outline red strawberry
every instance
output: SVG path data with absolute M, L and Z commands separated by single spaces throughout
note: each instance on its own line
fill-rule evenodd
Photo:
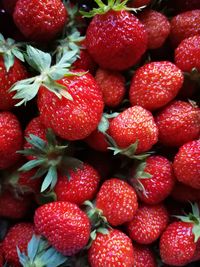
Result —
M 170 39 L 172 43 L 174 46 L 178 46 L 181 42 L 182 41 L 187 38 L 200 34 L 200 10 L 197 9 L 197 10 L 188 11 L 177 15 L 171 21 L 171 28 Z
M 99 174 L 97 172 L 94 168 L 87 164 L 82 164 L 84 165 L 80 168 L 74 171 L 70 171 L 69 174 L 69 178 L 65 175 L 59 177 L 56 185 L 54 189 L 55 192 L 57 196 L 57 200 L 60 201 L 67 201 L 80 205 L 85 201 L 88 200 L 92 200 L 95 196 L 100 180 Z
M 167 226 L 168 222 L 168 215 L 167 211 L 163 205 L 159 204 L 154 206 L 141 205 L 137 211 L 132 221 L 127 224 L 127 228 L 129 236 L 131 239 L 141 244 L 150 244 L 157 240 Z
M 149 150 L 157 141 L 158 135 L 158 131 L 152 115 L 150 112 L 139 106 L 135 106 L 125 110 L 121 113 L 115 118 L 114 118 L 110 124 L 109 133 L 119 147 L 124 148 L 129 146 L 133 144 L 138 141 L 138 145 L 136 151 L 137 154 Z
M 97 195 L 96 201 L 96 205 L 97 209 L 101 209 L 103 212 L 103 214 L 111 225 L 114 226 L 120 225 L 124 223 L 132 220 L 135 214 L 138 207 L 137 198 L 136 194 L 133 188 L 125 182 L 115 178 L 113 178 L 104 182 L 99 191 Z
M 150 4 L 151 0 L 132 0 L 129 4 L 129 6 L 136 8 L 142 7 L 147 5 Z
M 113 1 L 112 5 L 107 6 L 105 5 L 101 7 L 92 20 L 87 29 L 86 36 L 86 41 L 88 50 L 94 59 L 100 66 L 102 68 L 116 70 L 123 70 L 128 68 L 134 65 L 141 57 L 147 49 L 147 34 L 145 30 L 144 25 L 132 14 L 126 11 L 123 4 L 119 7 L 120 4 Z M 95 14 L 91 12 L 92 15 L 86 13 L 86 16 L 92 16 Z
M 162 13 L 149 9 L 151 10 L 146 10 L 139 14 L 138 18 L 144 25 L 146 29 L 148 36 L 148 49 L 155 49 L 161 47 L 164 43 L 170 33 L 170 24 L 166 16 L 165 17 Z
M 155 118 L 156 123 L 159 131 L 159 141 L 163 144 L 167 146 L 180 146 L 187 142 L 191 141 L 199 137 L 200 133 L 200 110 L 194 106 L 189 103 L 182 101 L 174 101 L 162 110 Z
M 19 121 L 15 115 L 9 112 L 0 112 L 0 145 L 1 143 L 0 150 L 0 169 L 5 169 L 13 165 L 19 160 L 20 156 L 20 155 L 16 153 L 17 151 L 21 149 L 23 140 L 23 136 Z
M 108 151 L 109 144 L 108 143 L 106 140 L 106 138 L 104 134 L 97 129 L 93 131 L 84 141 L 92 148 L 98 151 L 104 152 Z
M 131 240 L 122 232 L 118 230 L 114 229 L 110 230 L 108 234 L 104 234 L 98 233 L 96 239 L 93 241 L 91 246 L 89 250 L 89 262 L 91 267 L 105 267 L 103 266 L 112 267 L 110 266 L 115 267 L 121 266 L 126 267 L 130 267 L 134 266 L 134 251 Z
M 179 181 L 187 185 L 197 189 L 200 189 L 200 173 L 199 169 L 200 163 L 200 140 L 194 140 L 196 141 L 189 142 L 185 144 L 181 147 L 180 148 L 176 156 L 175 157 L 173 165 L 175 175 L 178 180 Z
M 132 80 L 129 95 L 130 101 L 132 105 L 139 105 L 149 110 L 154 110 L 159 108 L 165 105 L 175 98 L 182 86 L 184 78 L 182 73 L 180 69 L 170 62 L 166 61 L 162 61 L 160 62 L 152 62 L 145 65 L 139 68 L 135 73 Z
M 157 267 L 156 260 L 154 255 L 152 251 L 149 247 L 145 246 L 139 245 L 135 243 L 134 246 L 134 250 L 135 260 L 134 267 Z
M 2 248 L 4 253 L 5 260 L 16 267 L 21 266 L 19 262 L 19 260 L 17 252 L 17 247 L 22 251 L 26 251 L 27 247 L 28 244 L 31 239 L 33 234 L 34 234 L 34 228 L 33 224 L 29 223 L 18 223 L 10 229 L 5 238 L 2 244 Z
M 187 201 L 193 202 L 200 201 L 200 190 L 198 189 L 193 188 L 189 186 L 177 182 L 171 194 L 172 198 L 177 201 L 182 202 L 189 202 Z
M 90 223 L 88 218 L 84 212 L 76 205 L 68 202 L 63 202 L 59 201 L 46 204 L 38 208 L 35 213 L 34 220 L 36 231 L 47 239 L 54 248 L 61 253 L 66 256 L 70 256 L 75 254 L 83 248 L 87 243 L 89 239 L 90 233 Z
M 55 38 L 63 29 L 68 16 L 65 8 L 63 3 L 59 0 L 31 0 L 27 2 L 26 0 L 18 0 L 16 4 L 14 13 L 13 15 L 14 21 L 17 26 L 27 39 L 34 41 L 45 42 L 43 41 L 48 41 Z
M 3 251 L 2 246 L 0 243 L 0 267 L 3 267 L 4 262 Z
M 188 72 L 192 71 L 193 68 L 197 69 L 197 71 L 200 71 L 200 35 L 195 35 L 197 36 L 190 37 L 188 38 L 183 40 L 179 45 L 175 51 L 175 62 L 178 67 L 183 71 Z
M 165 158 L 161 156 L 150 156 L 145 163 L 141 162 L 137 168 L 133 167 L 132 173 L 132 177 L 131 181 L 137 192 L 138 196 L 141 200 L 147 204 L 155 204 L 159 203 L 168 197 L 172 190 L 175 182 L 175 177 L 174 177 L 171 163 Z
M 125 79 L 123 75 L 118 72 L 111 71 L 102 69 L 98 69 L 96 73 L 95 79 L 101 90 L 103 95 L 103 99 L 106 106 L 110 107 L 114 107 L 119 105 L 122 101 L 126 91 L 125 86 Z

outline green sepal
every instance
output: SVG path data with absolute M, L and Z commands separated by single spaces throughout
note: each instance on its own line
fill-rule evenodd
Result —
M 140 163 L 139 163 L 135 171 L 135 173 L 134 178 L 139 179 L 145 179 L 152 178 L 152 175 L 151 174 L 144 171 L 146 167 L 146 163 L 145 161 Z

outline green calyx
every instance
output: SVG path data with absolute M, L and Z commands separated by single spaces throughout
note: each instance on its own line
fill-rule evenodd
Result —
M 21 252 L 19 248 L 17 246 L 17 252 L 19 259 L 20 262 L 23 267 L 57 267 L 61 266 L 68 261 L 68 259 L 58 252 L 52 247 L 48 244 L 46 240 L 43 239 L 39 236 L 33 235 L 32 238 L 28 244 L 27 251 L 25 252 Z
M 13 39 L 9 38 L 5 40 L 5 39 L 1 33 L 0 36 L 0 55 L 3 56 L 4 62 L 6 69 L 7 73 L 14 64 L 15 57 L 19 59 L 19 60 L 24 62 L 24 56 L 22 50 L 20 50 L 20 47 L 24 44 L 20 43 L 16 43 Z
M 98 130 L 98 131 L 104 134 L 106 133 L 106 132 L 109 128 L 110 122 L 109 124 L 109 119 L 111 119 L 116 117 L 120 114 L 116 112 L 111 114 L 103 113 L 100 123 L 99 121 Z

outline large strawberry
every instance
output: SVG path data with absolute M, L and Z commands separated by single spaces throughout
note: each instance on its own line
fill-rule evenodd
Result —
M 61 253 L 66 256 L 70 256 L 75 254 L 81 250 L 87 243 L 89 239 L 90 233 L 90 223 L 88 218 L 86 214 L 75 204 L 68 202 L 59 201 L 46 204 L 38 208 L 35 213 L 34 220 L 36 231 L 47 239 L 54 248 Z
M 103 266 L 112 267 L 116 267 L 120 266 L 127 267 L 133 267 L 134 265 L 134 249 L 131 240 L 122 232 L 118 230 L 114 229 L 110 230 L 108 234 L 104 234 L 98 233 L 96 239 L 93 241 L 91 246 L 89 250 L 89 262 L 91 267 L 105 267 Z
M 155 256 L 151 249 L 147 246 L 144 246 L 134 243 L 134 250 L 135 260 L 134 267 L 157 267 Z
M 86 36 L 86 42 L 88 50 L 94 59 L 102 68 L 116 70 L 122 70 L 126 69 L 135 64 L 139 60 L 146 50 L 147 46 L 147 34 L 144 25 L 132 14 L 126 11 L 126 7 L 125 5 L 127 1 L 120 2 L 112 0 L 113 1 L 108 1 L 107 5 L 103 4 L 103 2 L 95 1 L 99 6 L 99 8 L 87 13 L 86 12 L 82 13 L 87 17 L 95 16 L 92 20 L 87 29 Z
M 27 39 L 34 41 L 39 41 L 41 42 L 48 41 L 54 38 L 61 32 L 64 27 L 67 17 L 67 12 L 61 0 L 31 0 L 27 2 L 26 0 L 18 0 L 16 4 L 13 16 L 14 21 L 17 26 Z
M 166 61 L 162 61 L 158 62 L 151 62 L 139 68 L 135 73 L 132 80 L 129 95 L 130 101 L 132 105 L 139 105 L 149 110 L 154 110 L 159 108 L 165 105 L 175 98 L 182 86 L 184 78 L 182 72 L 177 66 L 170 62 Z
M 183 145 L 179 150 L 175 157 L 173 165 L 175 175 L 178 180 L 179 181 L 187 185 L 197 189 L 200 189 L 200 173 L 199 169 L 200 163 L 200 140 L 194 140 L 196 141 L 189 142 Z
M 156 124 L 158 128 L 159 132 L 159 141 L 163 144 L 167 146 L 180 146 L 187 142 L 191 141 L 199 137 L 200 133 L 200 110 L 196 107 L 189 103 L 182 101 L 174 101 L 163 109 L 155 118 Z

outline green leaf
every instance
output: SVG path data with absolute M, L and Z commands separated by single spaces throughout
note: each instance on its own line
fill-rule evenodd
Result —
M 98 131 L 101 131 L 99 132 L 105 133 L 109 128 L 109 120 L 103 115 L 100 122 L 98 126 Z
M 13 55 L 21 61 L 24 62 L 25 61 L 23 53 L 17 48 L 14 48 L 12 51 Z
M 53 189 L 53 188 L 57 182 L 57 171 L 55 166 L 51 166 L 49 169 L 47 174 L 45 178 L 44 179 L 43 184 L 42 182 L 41 192 L 43 192 L 50 186 L 51 189 Z
M 97 229 L 97 232 L 102 234 L 105 235 L 109 234 L 109 230 L 105 228 L 100 227 L 100 228 Z
M 199 239 L 200 237 L 200 225 L 194 225 L 192 231 L 194 235 L 195 238 L 194 239 L 195 244 Z
M 32 134 L 30 134 L 28 139 L 27 137 L 26 140 L 26 141 L 34 147 L 41 151 L 41 152 L 45 152 L 46 142 L 44 140 L 37 136 Z
M 34 235 L 33 235 L 31 239 L 28 244 L 28 248 L 27 250 L 29 257 L 31 261 L 32 262 L 33 262 L 35 257 L 36 257 L 38 250 L 39 246 L 40 238 L 39 238 Z
M 7 73 L 10 69 L 14 64 L 14 57 L 11 53 L 10 51 L 7 53 L 3 54 L 4 62 L 6 69 Z
M 25 172 L 30 170 L 36 167 L 43 165 L 46 161 L 46 159 L 36 159 L 32 160 L 26 163 L 21 167 L 17 170 L 20 171 Z

